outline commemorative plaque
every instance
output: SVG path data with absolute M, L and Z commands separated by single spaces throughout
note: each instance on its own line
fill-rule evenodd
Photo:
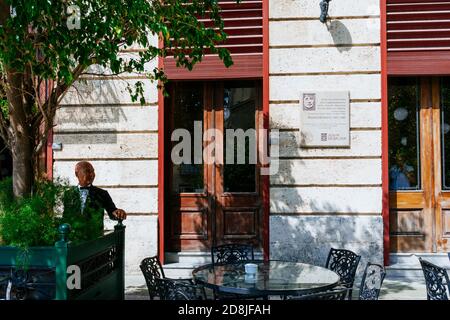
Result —
M 350 147 L 350 118 L 349 95 L 349 91 L 341 92 L 300 92 L 300 117 L 301 147 Z

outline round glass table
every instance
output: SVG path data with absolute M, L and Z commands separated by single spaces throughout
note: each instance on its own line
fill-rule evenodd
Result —
M 207 265 L 194 269 L 192 274 L 195 280 L 205 286 L 222 292 L 249 295 L 289 295 L 308 294 L 327 290 L 333 288 L 338 284 L 340 277 L 334 271 L 321 267 L 302 263 L 282 261 L 246 261 L 229 264 L 225 264 Z M 256 274 L 249 274 L 245 272 L 245 263 L 254 263 L 258 266 Z

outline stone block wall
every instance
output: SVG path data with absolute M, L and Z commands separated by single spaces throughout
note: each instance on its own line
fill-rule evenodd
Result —
M 383 254 L 382 191 L 381 184 L 381 68 L 380 37 L 380 0 L 362 0 L 330 1 L 329 21 L 325 25 L 319 21 L 320 11 L 318 0 L 270 0 L 269 24 L 270 80 L 270 128 L 280 130 L 278 142 L 280 153 L 279 173 L 270 178 L 270 254 L 273 259 L 284 258 L 324 265 L 330 247 L 347 248 L 363 256 L 361 269 L 368 260 L 382 264 Z M 306 149 L 300 148 L 300 91 L 350 91 L 350 148 L 322 148 Z

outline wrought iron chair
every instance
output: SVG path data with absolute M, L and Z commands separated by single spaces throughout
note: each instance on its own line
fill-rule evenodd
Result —
M 336 289 L 318 293 L 295 296 L 288 297 L 287 300 L 345 300 L 346 297 L 348 293 L 349 288 L 338 288 L 340 289 Z
M 359 300 L 378 300 L 382 284 L 386 274 L 385 268 L 381 265 L 368 262 L 366 266 L 361 283 L 359 294 Z
M 214 246 L 211 249 L 211 258 L 212 264 L 227 263 L 231 263 L 243 261 L 254 260 L 254 253 L 252 245 L 238 244 L 224 244 L 226 245 Z
M 54 299 L 55 295 L 54 281 L 55 275 L 55 271 L 51 269 L 31 269 L 26 271 L 20 269 L 15 271 L 11 268 L 5 273 L 0 270 L 0 300 L 47 300 Z
M 157 256 L 152 256 L 154 257 L 149 257 L 145 258 L 141 261 L 140 268 L 144 276 L 147 286 L 150 298 L 152 301 L 155 297 L 159 297 L 160 299 L 159 294 L 161 291 L 158 285 L 157 279 L 167 279 L 185 283 L 189 284 L 193 284 L 192 280 L 191 278 L 183 279 L 170 279 L 165 276 L 162 266 Z
M 223 244 L 225 245 L 212 246 L 211 251 L 211 258 L 212 264 L 220 264 L 231 263 L 254 260 L 254 253 L 253 246 L 245 244 Z M 259 298 L 264 299 L 268 299 L 267 295 L 254 295 L 250 296 L 246 295 L 245 296 L 237 294 L 225 293 L 214 290 L 214 299 L 257 299 Z
M 355 278 L 356 272 L 361 258 L 362 257 L 349 250 L 343 249 L 337 249 L 331 248 L 327 258 L 326 265 L 325 267 L 337 273 L 340 277 L 340 285 L 348 289 L 348 297 L 350 301 L 352 298 L 352 290 Z
M 144 276 L 147 286 L 150 298 L 152 300 L 159 295 L 159 289 L 157 283 L 155 279 L 165 278 L 164 272 L 160 262 L 157 256 L 147 257 L 141 261 L 140 268 Z
M 197 285 L 192 281 L 188 282 L 183 280 L 182 281 L 173 279 L 164 278 L 155 278 L 155 283 L 158 288 L 158 294 L 161 300 L 206 300 L 205 292 L 203 288 Z
M 433 264 L 421 258 L 419 258 L 424 275 L 426 284 L 427 294 L 427 300 L 449 300 L 450 288 L 450 282 L 448 274 L 446 269 Z

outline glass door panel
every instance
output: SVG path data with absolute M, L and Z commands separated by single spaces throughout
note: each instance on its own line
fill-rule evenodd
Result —
M 174 93 L 173 118 L 173 123 L 172 140 L 175 136 L 177 141 L 172 142 L 172 154 L 179 158 L 178 161 L 174 161 L 172 168 L 172 190 L 176 193 L 204 193 L 204 169 L 202 155 L 203 118 L 204 113 L 203 108 L 203 87 L 202 83 L 194 83 L 192 84 L 182 84 L 178 85 Z
M 224 141 L 224 192 L 256 192 L 256 142 L 255 119 L 255 110 L 256 104 L 255 87 L 234 87 L 227 84 L 224 90 L 223 125 L 225 130 Z
M 389 87 L 389 162 L 390 190 L 418 190 L 421 188 L 420 179 L 419 114 L 419 88 L 417 79 L 413 78 L 396 78 L 390 80 Z

